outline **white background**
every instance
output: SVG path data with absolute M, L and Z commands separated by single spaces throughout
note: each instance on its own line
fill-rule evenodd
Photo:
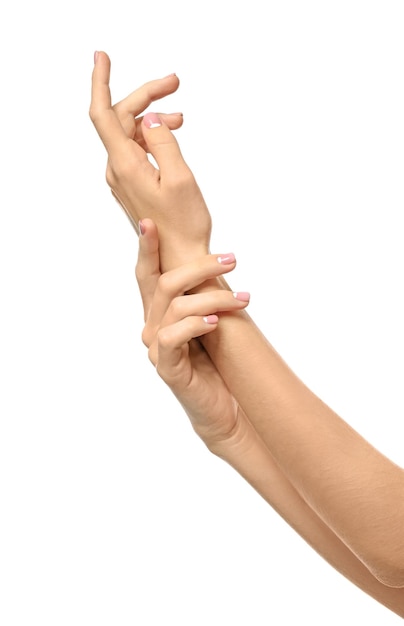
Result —
M 140 340 L 142 313 L 133 273 L 138 243 L 126 217 L 112 199 L 104 178 L 106 153 L 88 117 L 93 51 L 102 48 L 111 55 L 113 100 L 117 101 L 143 82 L 175 71 L 181 79 L 180 90 L 153 109 L 184 112 L 185 124 L 176 134 L 203 190 L 214 219 L 213 252 L 236 252 L 239 264 L 230 281 L 235 289 L 252 291 L 250 313 L 297 374 L 333 408 L 395 462 L 403 464 L 403 240 L 404 91 L 403 87 L 404 15 L 401 1 L 225 1 L 136 3 L 123 0 L 59 4 L 40 1 L 3 3 L 0 18 L 1 71 L 0 344 L 1 389 L 0 400 L 0 621 L 2 626 L 51 625 L 229 626 L 304 623 L 318 624 L 401 623 L 399 618 L 354 587 L 310 549 L 230 467 L 209 454 L 190 427 L 178 404 L 155 374 Z

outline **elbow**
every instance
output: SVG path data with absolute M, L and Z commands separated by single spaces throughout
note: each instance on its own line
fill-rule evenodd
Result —
M 369 524 L 370 533 L 362 533 L 361 553 L 363 558 L 363 562 L 372 574 L 379 582 L 387 587 L 398 588 L 404 588 L 404 510 L 400 508 L 399 514 L 395 516 L 391 515 L 383 520 L 383 524 Z
M 404 557 L 399 559 L 399 553 L 390 559 L 383 558 L 376 564 L 369 568 L 376 579 L 385 586 L 395 588 L 404 588 Z
M 379 573 L 377 576 L 375 573 L 375 578 L 381 582 L 384 586 L 394 588 L 404 588 L 404 571 L 398 571 L 400 572 L 390 570 Z

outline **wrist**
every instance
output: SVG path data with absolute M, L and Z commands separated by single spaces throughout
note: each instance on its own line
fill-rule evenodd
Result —
M 211 453 L 229 463 L 230 465 L 235 466 L 240 462 L 242 458 L 251 454 L 251 450 L 256 446 L 257 442 L 260 438 L 252 425 L 241 408 L 238 407 L 236 420 L 231 430 L 225 434 L 210 440 L 205 439 L 205 444 Z
M 162 240 L 160 243 L 160 259 L 162 272 L 166 272 L 191 262 L 208 254 L 208 242 L 200 242 L 196 245 L 184 245 L 183 243 L 180 245 L 175 242 L 170 242 L 166 240 Z

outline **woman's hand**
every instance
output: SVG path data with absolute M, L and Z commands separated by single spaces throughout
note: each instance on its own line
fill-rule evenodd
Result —
M 142 337 L 145 344 L 149 349 L 149 357 L 160 376 L 171 389 L 187 413 L 196 432 L 211 450 L 218 454 L 221 447 L 225 447 L 236 440 L 239 430 L 239 420 L 245 418 L 237 403 L 210 359 L 198 340 L 201 336 L 214 332 L 220 322 L 220 316 L 232 311 L 244 309 L 249 303 L 249 293 L 235 293 L 221 288 L 199 294 L 184 295 L 201 283 L 231 271 L 237 266 L 234 255 L 208 255 L 164 274 L 159 273 L 159 243 L 156 225 L 147 218 L 141 224 L 142 234 L 139 239 L 139 254 L 136 270 L 136 274 L 145 312 L 145 325 Z
M 182 123 L 182 114 L 166 114 L 148 113 L 143 117 L 138 117 L 151 103 L 175 91 L 179 85 L 178 78 L 174 75 L 147 83 L 113 106 L 109 87 L 110 67 L 109 57 L 103 52 L 98 51 L 92 77 L 92 93 L 90 109 L 90 117 L 108 153 L 108 160 L 106 177 L 113 194 L 125 211 L 136 229 L 139 221 L 145 217 L 153 218 L 159 229 L 161 267 L 165 271 L 208 253 L 211 232 L 211 217 L 201 192 L 191 171 L 183 159 L 179 146 L 171 130 L 180 127 Z M 157 164 L 157 169 L 149 160 L 147 152 L 151 154 Z

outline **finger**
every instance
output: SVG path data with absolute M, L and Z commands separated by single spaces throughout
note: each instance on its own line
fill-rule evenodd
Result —
M 208 318 L 211 313 L 229 312 L 243 309 L 249 305 L 250 295 L 248 292 L 233 292 L 226 290 L 216 290 L 198 294 L 176 297 L 170 304 L 165 315 L 160 324 L 163 328 L 184 319 L 196 316 L 204 318 Z M 149 321 L 151 325 L 154 322 L 152 312 Z
M 138 257 L 135 272 L 143 304 L 145 319 L 147 317 L 159 279 L 161 275 L 160 270 L 159 248 L 158 233 L 157 228 L 153 221 L 149 219 L 143 219 L 139 226 L 139 244 Z
M 183 122 L 183 113 L 169 113 L 171 114 L 158 113 L 159 116 L 167 126 L 171 130 L 176 130 L 182 126 Z M 132 134 L 127 136 L 132 136 L 135 141 L 146 151 L 148 151 L 148 148 L 144 140 L 142 129 L 142 125 L 143 117 L 138 118 L 132 118 L 132 123 L 134 128 L 132 130 Z M 128 122 L 128 128 L 130 123 Z M 124 127 L 126 131 L 126 126 L 124 126 Z
M 166 77 L 150 81 L 146 83 L 134 91 L 125 98 L 114 105 L 114 109 L 119 117 L 128 113 L 135 117 L 139 115 L 153 102 L 175 92 L 179 86 L 179 79 L 175 74 L 171 74 Z
M 173 299 L 186 293 L 209 280 L 230 272 L 236 267 L 236 259 L 233 253 L 221 254 L 207 255 L 190 263 L 183 265 L 160 276 L 155 291 L 153 302 L 153 306 L 160 315 L 162 311 L 166 311 Z
M 92 77 L 91 99 L 89 115 L 111 159 L 115 156 L 123 157 L 126 151 L 131 150 L 131 154 L 133 159 L 133 142 L 129 142 L 124 130 L 111 106 L 111 95 L 109 85 L 111 64 L 108 55 L 104 52 L 97 52 L 95 56 L 95 62 Z M 139 158 L 144 157 L 144 152 L 141 148 L 136 146 L 139 151 Z
M 186 387 L 191 379 L 192 374 L 192 370 L 189 358 L 189 342 L 193 339 L 200 337 L 214 331 L 217 327 L 219 319 L 217 315 L 211 315 L 204 317 L 189 317 L 176 323 L 159 330 L 157 337 L 157 351 L 154 347 L 149 351 L 149 355 L 156 366 L 157 372 L 164 381 L 172 387 L 174 392 Z
M 142 131 L 142 125 L 143 117 L 136 118 L 132 115 L 128 113 L 122 115 L 118 115 L 119 120 L 127 136 L 135 141 L 146 151 L 148 151 L 147 147 L 145 143 Z M 170 130 L 175 130 L 181 127 L 183 123 L 183 115 L 181 112 L 175 113 L 157 113 Z
M 173 74 L 162 79 L 151 81 L 147 83 L 133 92 L 128 96 L 113 106 L 113 108 L 127 135 L 133 138 L 135 127 L 137 122 L 136 118 L 141 121 L 138 117 L 153 101 L 160 99 L 176 91 L 179 85 L 179 79 Z
M 91 119 L 107 150 L 111 142 L 124 138 L 124 133 L 122 127 L 112 109 L 111 102 L 111 95 L 109 86 L 111 61 L 105 52 L 96 52 L 94 67 L 92 75 L 92 87 L 91 92 L 90 115 Z
M 151 305 L 147 307 L 148 316 L 143 333 L 143 340 L 145 344 L 150 346 L 155 337 L 156 331 L 163 323 L 166 325 L 188 315 L 207 315 L 217 306 L 221 308 L 217 301 L 208 300 L 205 307 L 199 310 L 188 308 L 181 312 L 179 304 L 176 312 L 172 313 L 165 319 L 167 312 L 175 299 L 180 304 L 182 300 L 192 303 L 191 296 L 182 297 L 184 293 L 210 279 L 228 272 L 235 268 L 236 262 L 234 254 L 230 253 L 225 255 L 207 255 L 196 261 L 179 267 L 163 274 L 158 279 L 157 286 L 153 283 L 153 294 L 149 293 L 151 301 Z M 225 308 L 229 307 L 229 290 L 221 289 L 227 298 Z M 233 304 L 233 308 L 241 308 L 237 304 Z M 213 292 L 217 294 L 217 289 Z M 150 303 L 149 298 L 146 303 Z
M 130 113 L 126 113 L 123 115 L 117 116 L 126 134 L 126 136 L 135 141 L 146 151 L 147 150 L 142 131 L 142 126 L 143 117 L 135 117 Z M 163 119 L 165 124 L 172 130 L 175 130 L 181 126 L 184 120 L 182 113 L 159 113 L 158 115 Z
M 152 154 L 159 168 L 162 179 L 166 177 L 174 181 L 183 174 L 184 170 L 189 171 L 189 169 L 183 158 L 178 142 L 171 131 L 160 116 L 156 113 L 148 113 L 143 116 L 142 131 L 147 151 Z

